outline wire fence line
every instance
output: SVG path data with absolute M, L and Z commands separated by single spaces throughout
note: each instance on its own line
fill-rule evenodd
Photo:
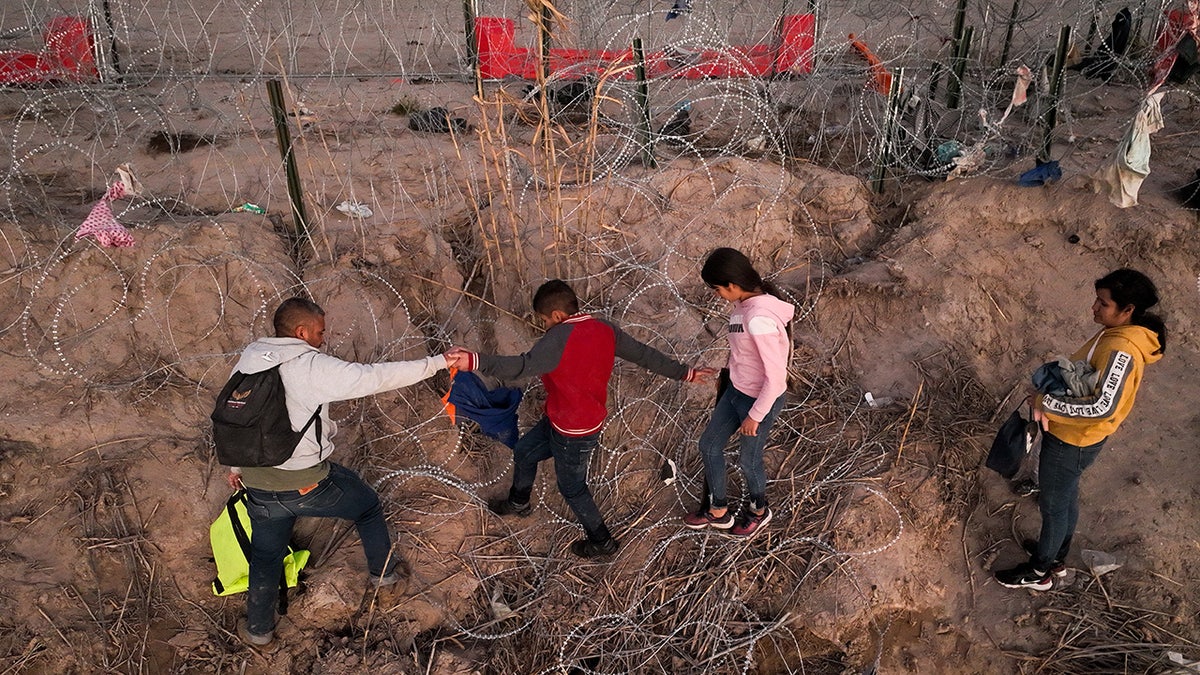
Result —
M 781 17 L 813 11 L 816 16 L 811 72 L 769 78 L 681 78 L 677 72 L 650 78 L 642 111 L 635 82 L 607 77 L 596 91 L 611 110 L 605 120 L 622 126 L 612 136 L 618 164 L 634 157 L 647 140 L 639 125 L 644 116 L 652 133 L 662 133 L 683 108 L 696 126 L 684 139 L 707 153 L 743 154 L 755 151 L 810 160 L 861 176 L 886 168 L 892 177 L 947 175 L 961 155 L 972 157 L 973 172 L 1004 171 L 1020 158 L 1035 155 L 1046 139 L 1045 114 L 1055 101 L 1045 92 L 1061 26 L 1069 27 L 1078 55 L 1097 52 L 1123 2 L 984 2 L 834 3 L 785 1 L 780 3 L 702 2 L 678 3 L 689 10 L 668 21 L 674 3 L 564 2 L 557 9 L 565 19 L 550 25 L 549 43 L 553 48 L 621 52 L 639 37 L 647 50 L 676 60 L 681 68 L 705 50 L 723 52 L 736 62 L 746 45 L 777 46 Z M 466 82 L 474 78 L 467 15 L 513 19 L 517 46 L 535 53 L 541 40 L 526 3 L 316 2 L 269 3 L 227 0 L 204 4 L 172 0 L 61 0 L 52 5 L 24 0 L 0 10 L 0 47 L 33 55 L 45 51 L 49 23 L 58 15 L 83 17 L 93 37 L 97 76 L 70 74 L 50 90 L 39 87 L 5 90 L 15 128 L 8 142 L 5 191 L 25 172 L 30 153 L 81 153 L 72 163 L 106 157 L 97 145 L 129 147 L 187 126 L 206 139 L 254 132 L 268 107 L 263 80 L 285 77 L 300 101 L 338 98 L 361 125 L 373 123 L 381 110 L 364 108 L 370 96 L 390 87 L 397 100 L 406 85 L 425 81 Z M 1129 48 L 1114 60 L 1108 81 L 1072 77 L 1060 101 L 1060 136 L 1074 138 L 1071 109 L 1108 88 L 1145 88 L 1155 39 L 1171 6 L 1166 0 L 1134 2 Z M 1019 64 L 1032 69 L 1031 101 L 999 125 L 1013 91 Z M 67 126 L 84 132 L 93 145 L 71 148 L 51 132 Z M 581 77 L 579 68 L 566 67 L 552 73 L 548 86 L 558 90 Z M 957 25 L 973 32 L 960 60 L 954 53 Z M 851 34 L 880 64 L 872 67 L 845 36 Z M 902 78 L 902 91 L 889 100 L 884 78 Z M 91 167 L 95 177 L 111 173 L 109 165 Z M 25 67 L 11 61 L 9 72 Z
M 466 14 L 510 18 L 520 23 L 518 41 L 525 47 L 535 46 L 539 35 L 526 18 L 532 10 L 520 0 L 472 0 L 468 3 L 389 0 L 271 3 L 260 0 L 216 0 L 205 4 L 183 0 L 58 0 L 52 3 L 20 0 L 0 11 L 0 36 L 8 45 L 33 46 L 50 16 L 65 15 L 87 17 L 97 38 L 97 53 L 108 73 L 144 77 L 210 77 L 277 73 L 281 67 L 292 74 L 330 77 L 408 73 L 418 76 L 450 75 L 469 76 Z M 568 0 L 554 4 L 566 20 L 553 27 L 554 46 L 591 49 L 627 47 L 633 37 L 642 37 L 650 47 L 708 41 L 733 45 L 769 41 L 781 16 L 813 12 L 818 16 L 821 36 L 818 49 L 832 55 L 844 47 L 843 32 L 861 34 L 889 63 L 928 60 L 944 50 L 952 35 L 957 0 L 913 0 L 899 3 L 792 0 L 764 3 L 724 0 L 709 2 Z M 1008 41 L 1011 56 L 1051 50 L 1060 25 L 1067 25 L 1089 44 L 1103 37 L 1116 12 L 1127 5 L 1132 10 L 1135 45 L 1152 43 L 1168 0 L 1015 2 L 1011 0 L 971 0 L 965 4 L 965 22 L 976 29 L 975 53 L 980 63 L 997 64 Z

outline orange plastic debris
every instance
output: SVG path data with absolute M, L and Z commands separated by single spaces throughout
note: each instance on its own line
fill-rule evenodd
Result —
M 892 76 L 880 60 L 865 43 L 857 39 L 855 34 L 851 33 L 848 38 L 852 47 L 858 51 L 868 62 L 872 76 L 874 87 L 879 93 L 886 95 L 891 91 Z
M 449 401 L 451 390 L 449 389 L 441 398 L 443 406 L 450 419 L 452 425 L 456 425 L 456 406 Z M 449 368 L 448 372 L 450 376 L 451 388 L 452 389 L 454 377 L 457 375 L 457 368 Z

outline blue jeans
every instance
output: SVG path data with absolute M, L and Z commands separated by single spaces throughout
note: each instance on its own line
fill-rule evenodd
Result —
M 385 565 L 395 566 L 396 560 L 389 560 L 391 541 L 378 494 L 353 471 L 331 462 L 329 475 L 304 496 L 297 491 L 269 491 L 247 488 L 248 510 L 252 525 L 247 606 L 247 626 L 251 633 L 261 635 L 271 632 L 275 625 L 275 610 L 283 564 L 296 517 L 335 517 L 354 521 L 366 555 L 369 571 L 374 578 L 391 571 L 385 569 Z
M 529 502 L 539 462 L 553 457 L 558 489 L 584 529 L 589 539 L 596 542 L 608 541 L 611 536 L 587 484 L 587 473 L 591 452 L 599 444 L 599 433 L 581 437 L 565 436 L 553 428 L 544 416 L 537 424 L 518 440 L 514 448 L 514 473 L 509 498 L 515 504 L 525 504 Z
M 727 485 L 725 456 L 724 452 L 731 436 L 735 435 L 756 400 L 729 385 L 715 405 L 712 416 L 699 441 L 699 447 L 704 464 L 708 493 L 704 499 L 713 508 L 727 508 Z M 745 481 L 746 493 L 755 509 L 766 507 L 766 479 L 763 458 L 763 451 L 771 428 L 785 402 L 786 393 L 779 397 L 759 425 L 756 436 L 739 435 L 740 465 Z
M 1053 561 L 1064 560 L 1069 552 L 1078 517 L 1078 495 L 1080 478 L 1084 470 L 1094 462 L 1104 444 L 1104 440 L 1091 446 L 1081 447 L 1068 444 L 1045 432 L 1042 442 L 1039 464 L 1039 508 L 1042 520 L 1037 552 L 1030 561 L 1037 570 L 1049 570 Z

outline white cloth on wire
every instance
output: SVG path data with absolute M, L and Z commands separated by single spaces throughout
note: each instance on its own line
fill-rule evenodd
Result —
M 1161 100 L 1166 92 L 1160 91 L 1146 97 L 1118 147 L 1110 164 L 1101 171 L 1098 177 L 1108 190 L 1110 202 L 1122 208 L 1137 205 L 1140 186 L 1150 172 L 1149 162 L 1151 153 L 1150 135 L 1163 128 L 1164 120 L 1161 109 Z

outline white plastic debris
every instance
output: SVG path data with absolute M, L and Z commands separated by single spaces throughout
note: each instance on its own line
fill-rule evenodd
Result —
M 361 203 L 349 201 L 344 201 L 335 207 L 339 211 L 347 215 L 362 218 L 369 218 L 374 215 L 369 206 Z
M 864 394 L 864 399 L 870 408 L 880 408 L 888 406 L 893 402 L 893 399 L 889 397 L 876 397 L 869 391 Z
M 677 475 L 677 465 L 672 459 L 668 458 L 664 460 L 664 461 L 660 469 L 660 478 L 665 485 L 670 485 L 675 482 Z
M 132 169 L 128 163 L 124 163 L 116 167 L 116 171 L 118 179 L 124 186 L 126 196 L 140 196 L 143 191 L 141 183 L 133 173 Z
M 493 592 L 490 601 L 490 606 L 495 620 L 501 621 L 510 617 L 516 614 L 502 599 L 501 589 L 497 588 Z
M 1097 576 L 1101 576 L 1124 566 L 1117 561 L 1116 557 L 1112 554 L 1100 551 L 1085 549 L 1081 551 L 1081 556 L 1085 564 L 1091 572 Z
M 1179 652 L 1169 651 L 1166 653 L 1169 661 L 1174 664 L 1181 666 L 1180 668 L 1169 671 L 1170 675 L 1200 675 L 1200 661 L 1189 661 Z

